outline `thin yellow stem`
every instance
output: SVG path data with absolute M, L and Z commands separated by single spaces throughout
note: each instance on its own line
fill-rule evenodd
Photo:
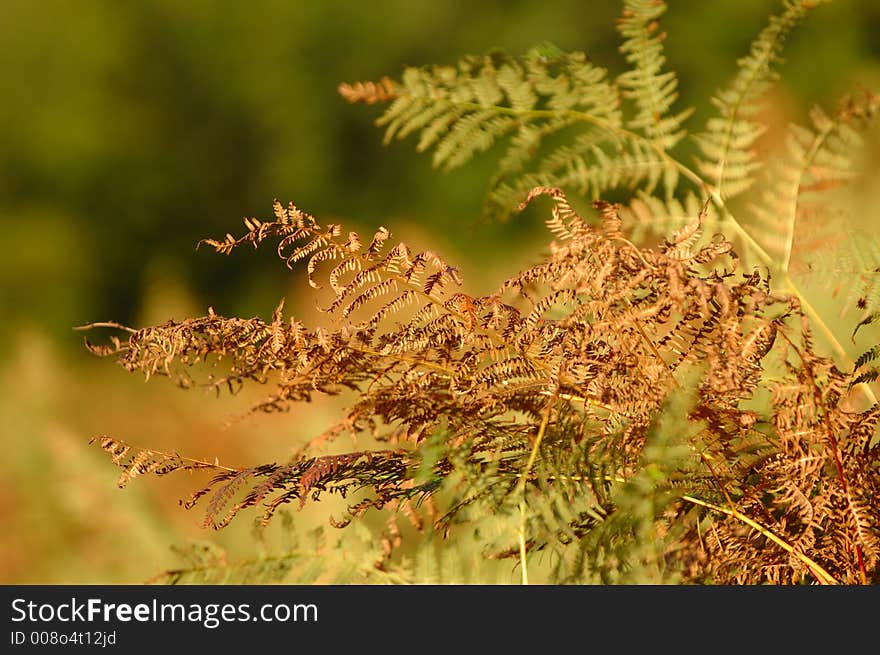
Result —
M 837 580 L 820 565 L 806 555 L 797 551 L 789 544 L 780 538 L 771 531 L 732 507 L 728 508 L 716 505 L 688 495 L 683 495 L 682 499 L 686 501 L 733 517 L 741 521 L 775 543 L 787 552 L 803 562 L 822 584 L 838 584 Z
M 520 518 L 520 524 L 518 532 L 518 536 L 522 577 L 522 585 L 528 585 L 527 549 L 526 544 L 526 509 L 525 492 L 527 479 L 537 457 L 542 440 L 546 431 L 556 394 L 548 403 L 527 463 L 518 483 L 518 490 L 522 497 L 519 504 Z
M 723 222 L 732 227 L 759 259 L 772 270 L 776 270 L 781 274 L 782 282 L 793 295 L 797 297 L 804 311 L 818 329 L 828 344 L 840 359 L 842 365 L 849 368 L 853 367 L 853 361 L 839 340 L 827 324 L 822 316 L 809 301 L 804 293 L 795 283 L 787 269 L 788 262 L 786 261 L 783 268 L 779 269 L 772 258 L 749 233 L 731 213 L 727 212 Z M 871 405 L 876 404 L 878 400 L 868 384 L 862 383 L 857 386 Z M 718 206 L 726 210 L 723 199 L 716 192 L 712 192 L 713 199 Z
M 545 434 L 549 419 L 556 396 L 554 394 L 552 401 L 548 402 L 546 410 L 540 426 L 522 477 L 519 482 L 520 488 L 520 492 L 524 492 L 526 481 L 537 457 L 542 440 Z
M 73 327 L 74 330 L 83 331 L 98 328 L 108 328 L 119 329 L 127 332 L 133 334 L 137 332 L 137 330 L 116 322 L 98 322 L 80 326 Z
M 518 532 L 519 550 L 521 565 L 521 581 L 522 585 L 529 585 L 527 561 L 527 550 L 525 536 L 525 528 L 526 520 L 525 513 L 526 509 L 524 500 L 519 503 L 520 519 L 520 526 Z
M 586 397 L 565 393 L 554 393 L 548 390 L 540 391 L 541 395 L 554 396 L 560 399 L 575 403 L 579 403 L 603 409 L 609 412 L 619 414 L 628 418 L 633 417 L 616 409 L 591 397 Z M 534 385 L 522 385 L 523 387 Z M 540 384 L 544 384 L 542 381 Z
M 795 550 L 792 546 L 776 535 L 770 530 L 740 512 L 733 505 L 729 508 L 713 504 L 689 495 L 683 495 L 681 500 L 716 511 L 735 518 L 748 525 L 803 562 L 821 584 L 839 584 L 837 580 L 819 564 L 806 555 Z M 561 481 L 571 481 L 578 482 L 587 480 L 582 476 L 576 475 L 574 476 L 554 476 L 550 479 L 557 479 Z M 605 476 L 608 480 L 624 483 L 627 479 L 619 477 Z M 518 475 L 521 485 L 526 476 Z M 524 542 L 521 542 L 521 556 L 523 556 L 523 549 Z

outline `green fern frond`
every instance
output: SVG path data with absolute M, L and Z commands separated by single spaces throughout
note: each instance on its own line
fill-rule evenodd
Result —
M 462 165 L 478 153 L 487 150 L 509 133 L 519 134 L 519 140 L 527 148 L 536 126 L 546 132 L 560 129 L 553 118 L 566 118 L 566 112 L 583 112 L 601 123 L 619 124 L 616 114 L 617 98 L 611 85 L 604 81 L 605 71 L 590 64 L 582 53 L 567 54 L 551 60 L 534 53 L 519 59 L 495 52 L 484 57 L 467 56 L 460 60 L 457 66 L 434 66 L 406 69 L 399 84 L 395 86 L 395 99 L 376 123 L 385 127 L 385 142 L 419 132 L 418 151 L 434 148 L 433 164 L 448 171 Z
M 880 110 L 880 95 L 865 93 L 856 98 L 847 98 L 835 116 L 830 118 L 819 106 L 810 111 L 811 128 L 790 125 L 786 145 L 786 157 L 770 170 L 760 204 L 752 204 L 752 210 L 758 219 L 763 246 L 774 258 L 782 272 L 788 272 L 792 262 L 793 248 L 799 224 L 806 215 L 816 214 L 822 206 L 823 194 L 844 184 L 858 175 L 860 168 L 856 165 L 855 156 L 864 146 L 860 133 Z M 866 263 L 859 253 L 853 253 L 860 265 Z M 848 240 L 858 247 L 858 240 Z
M 880 379 L 880 367 L 875 366 L 871 368 L 869 365 L 876 360 L 880 359 L 880 344 L 876 344 L 856 358 L 849 386 L 851 388 L 861 383 L 870 384 Z M 880 319 L 880 313 L 870 315 L 857 326 L 856 331 L 862 326 Z
M 633 68 L 616 78 L 623 96 L 634 101 L 638 112 L 627 123 L 630 129 L 643 132 L 655 147 L 667 152 L 678 143 L 684 135 L 682 123 L 692 113 L 691 109 L 672 115 L 668 113 L 678 96 L 677 91 L 678 81 L 674 72 L 661 72 L 665 61 L 662 45 L 666 33 L 658 33 L 658 20 L 666 11 L 666 4 L 659 0 L 625 0 L 622 18 L 618 22 L 618 30 L 625 40 L 620 49 Z
M 307 531 L 299 530 L 290 513 L 284 512 L 282 516 L 281 537 L 278 544 L 271 544 L 264 527 L 257 527 L 255 531 L 256 552 L 245 557 L 233 557 L 228 550 L 210 541 L 197 540 L 182 546 L 175 546 L 171 549 L 180 561 L 180 565 L 160 572 L 148 580 L 147 584 L 176 585 L 216 585 L 223 584 L 246 585 L 269 584 L 391 584 L 412 582 L 398 571 L 384 571 L 378 565 L 383 557 L 381 539 L 363 525 L 353 525 L 351 530 L 335 531 L 330 535 L 321 527 Z
M 506 175 L 507 171 L 500 171 L 487 196 L 487 205 L 490 211 L 495 211 L 503 215 L 516 206 L 532 188 L 543 186 L 559 186 L 596 201 L 609 189 L 639 189 L 650 195 L 661 182 L 666 189 L 673 189 L 677 182 L 677 171 L 662 157 L 645 142 L 633 140 L 611 147 L 604 143 L 603 135 L 588 130 L 576 137 L 571 145 L 563 145 L 540 158 L 536 158 L 530 172 L 521 172 L 517 175 Z
M 385 127 L 385 143 L 418 133 L 417 152 L 433 149 L 433 165 L 448 171 L 458 167 L 502 142 L 507 142 L 487 195 L 486 212 L 504 217 L 512 213 L 529 189 L 535 186 L 561 186 L 596 198 L 608 188 L 643 188 L 651 192 L 661 181 L 670 197 L 678 182 L 679 168 L 664 152 L 682 137 L 681 124 L 688 112 L 668 117 L 668 110 L 675 98 L 676 81 L 672 73 L 660 73 L 663 59 L 651 12 L 635 2 L 632 17 L 625 21 L 626 40 L 624 47 L 636 69 L 612 82 L 606 70 L 591 63 L 583 53 L 565 53 L 534 50 L 519 58 L 496 52 L 484 57 L 467 56 L 455 66 L 433 66 L 406 69 L 393 88 L 393 101 L 376 123 Z M 621 94 L 634 101 L 638 112 L 628 121 L 620 108 Z M 355 85 L 343 85 L 343 95 L 350 100 L 373 100 L 355 92 Z M 648 45 L 647 53 L 636 52 L 643 43 Z
M 226 550 L 211 542 L 199 540 L 186 545 L 171 548 L 182 563 L 177 567 L 164 570 L 148 580 L 149 584 L 181 585 L 230 584 L 266 584 L 282 582 L 287 576 L 295 564 L 305 556 L 301 553 L 289 552 L 274 556 L 257 556 L 246 559 L 231 561 Z
M 752 44 L 748 55 L 738 61 L 736 75 L 728 86 L 718 91 L 712 100 L 719 114 L 709 119 L 703 132 L 695 136 L 701 151 L 697 168 L 713 186 L 721 198 L 730 198 L 748 189 L 753 182 L 753 175 L 760 165 L 756 158 L 753 146 L 765 128 L 755 120 L 762 98 L 778 77 L 775 68 L 779 62 L 784 40 L 794 27 L 816 6 L 829 0 L 784 0 L 784 13 L 771 17 L 769 23 Z

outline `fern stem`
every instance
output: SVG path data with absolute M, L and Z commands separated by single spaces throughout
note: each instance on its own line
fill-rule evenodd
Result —
M 812 164 L 819 151 L 834 128 L 834 123 L 830 123 L 825 129 L 816 135 L 808 153 L 804 156 L 795 181 L 793 185 L 793 191 L 791 195 L 790 212 L 788 217 L 785 247 L 782 265 L 782 269 L 787 275 L 790 265 L 791 257 L 795 232 L 795 227 L 797 220 L 798 198 L 804 174 Z
M 828 326 L 822 317 L 794 282 L 787 269 L 788 265 L 787 257 L 781 269 L 776 266 L 772 257 L 751 235 L 748 231 L 727 208 L 725 201 L 718 191 L 695 175 L 697 185 L 709 191 L 712 198 L 718 208 L 726 212 L 722 222 L 730 226 L 746 243 L 749 249 L 771 270 L 780 270 L 783 284 L 797 297 L 806 313 L 816 325 L 825 338 L 829 345 L 839 356 L 843 365 L 851 368 L 853 363 L 846 350 Z M 876 404 L 877 400 L 870 387 L 863 383 L 859 385 L 863 393 L 871 404 Z
M 539 427 L 537 435 L 525 467 L 523 476 L 520 480 L 521 491 L 524 493 L 526 481 L 535 462 L 539 451 L 540 445 L 545 434 L 553 404 L 556 399 L 556 393 L 553 398 L 548 402 L 542 422 Z
M 564 393 L 554 393 L 548 390 L 544 390 L 540 392 L 542 395 L 555 396 L 560 399 L 569 401 L 575 403 L 579 403 L 603 409 L 611 413 L 615 413 L 628 418 L 633 418 L 632 415 L 622 412 L 612 407 L 593 398 Z M 524 387 L 529 385 L 523 385 Z
M 639 333 L 643 339 L 648 345 L 654 356 L 663 368 L 668 372 L 670 377 L 676 388 L 681 388 L 681 387 L 669 366 L 662 357 L 653 340 L 649 338 L 638 319 L 634 319 L 633 322 Z
M 801 560 L 815 578 L 822 584 L 839 584 L 837 580 L 820 565 L 805 554 L 801 553 L 770 530 L 737 510 L 732 504 L 729 508 L 713 504 L 690 495 L 682 495 L 681 500 L 719 512 L 737 519 L 748 525 L 795 557 Z M 584 476 L 577 475 L 573 476 L 553 476 L 552 479 L 579 482 L 588 480 Z M 626 478 L 606 476 L 607 479 L 619 482 L 625 482 Z M 526 475 L 519 474 L 520 484 L 524 482 Z M 521 541 L 521 558 L 523 555 L 524 541 Z M 725 490 L 723 492 L 726 498 L 731 502 Z M 523 508 L 522 502 L 520 506 L 521 512 Z
M 524 500 L 519 503 L 520 521 L 518 532 L 519 551 L 521 567 L 521 577 L 522 585 L 529 585 L 527 561 L 527 550 L 525 538 L 525 532 L 526 522 L 525 513 L 526 509 Z
M 528 585 L 527 552 L 525 535 L 526 531 L 526 507 L 525 494 L 527 479 L 537 457 L 541 443 L 545 434 L 554 403 L 556 399 L 556 393 L 548 403 L 534 443 L 524 470 L 518 482 L 519 492 L 522 496 L 519 504 L 520 518 L 520 524 L 518 532 L 519 547 L 522 575 L 522 585 Z
M 716 190 L 711 190 L 710 195 L 717 206 L 725 212 L 722 223 L 730 226 L 745 242 L 750 250 L 759 258 L 764 265 L 771 269 L 776 268 L 772 257 L 751 235 L 748 231 L 727 209 L 726 205 L 721 197 Z
M 710 462 L 711 456 L 704 453 L 699 453 L 701 459 L 708 468 L 713 479 L 725 498 L 729 508 L 729 515 L 737 518 L 743 520 L 748 518 L 738 512 L 733 501 L 730 496 L 724 483 L 716 473 L 714 468 Z M 776 539 L 774 535 L 767 529 L 762 529 L 761 533 L 770 538 L 784 547 L 788 545 L 780 539 Z M 746 523 L 754 526 L 758 524 L 749 519 Z M 816 578 L 815 572 L 808 566 L 808 568 Z M 788 552 L 794 552 L 793 549 Z M 689 497 L 684 498 L 689 499 Z
M 821 584 L 838 584 L 837 580 L 820 565 L 806 555 L 799 552 L 793 547 L 771 531 L 734 508 L 728 508 L 716 505 L 688 495 L 682 495 L 682 499 L 688 502 L 728 515 L 741 521 L 778 545 L 786 551 L 801 561 Z
M 367 347 L 358 347 L 346 345 L 347 350 L 381 358 L 386 358 L 398 362 L 421 366 L 433 369 L 439 372 L 447 374 L 450 378 L 454 378 L 455 370 L 435 363 L 425 358 L 418 358 L 408 357 L 399 353 L 383 353 Z
M 116 322 L 98 322 L 74 327 L 73 330 L 82 331 L 98 328 L 110 328 L 123 330 L 131 334 L 137 333 L 137 330 Z
M 853 538 L 856 557 L 860 576 L 863 584 L 868 584 L 862 549 L 859 543 L 859 527 L 860 523 L 858 513 L 853 507 L 853 502 L 840 454 L 840 449 L 827 409 L 822 411 L 822 420 L 825 427 L 827 438 L 834 460 L 837 475 L 845 498 L 847 502 L 847 507 L 852 517 L 855 526 Z M 821 391 L 815 379 L 812 366 L 806 366 L 805 369 L 808 374 L 814 394 L 821 400 Z M 798 348 L 784 333 L 783 336 L 798 353 L 802 360 L 804 359 Z

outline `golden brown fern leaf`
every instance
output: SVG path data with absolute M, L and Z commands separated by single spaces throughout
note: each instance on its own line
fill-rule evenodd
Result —
M 372 104 L 388 102 L 396 97 L 397 93 L 391 80 L 387 77 L 384 77 L 377 82 L 368 81 L 366 82 L 357 82 L 352 84 L 344 83 L 339 85 L 338 90 L 339 94 L 349 102 L 352 103 L 362 102 L 368 104 Z
M 176 376 L 188 386 L 195 384 L 194 365 L 224 366 L 204 383 L 234 390 L 249 380 L 272 385 L 272 392 L 252 411 L 274 411 L 347 388 L 358 394 L 342 418 L 286 463 L 218 470 L 212 480 L 185 503 L 189 507 L 207 497 L 206 525 L 221 528 L 246 508 L 261 506 L 267 522 L 281 505 L 364 488 L 371 492 L 348 509 L 353 517 L 372 507 L 407 507 L 453 478 L 472 490 L 448 509 L 446 517 L 492 499 L 506 503 L 522 478 L 534 493 L 544 485 L 566 485 L 570 494 L 586 493 L 570 481 L 596 479 L 589 492 L 597 505 L 581 516 L 557 507 L 544 516 L 567 516 L 561 526 L 547 529 L 542 548 L 575 535 L 586 542 L 629 524 L 615 512 L 593 471 L 597 460 L 608 479 L 639 489 L 653 428 L 668 409 L 670 396 L 685 388 L 695 396 L 689 411 L 678 419 L 688 455 L 665 482 L 668 507 L 656 529 L 667 534 L 671 517 L 680 522 L 678 548 L 705 549 L 708 560 L 687 564 L 695 578 L 729 581 L 867 580 L 876 575 L 878 532 L 871 496 L 878 487 L 877 408 L 856 415 L 844 408 L 853 379 L 813 353 L 812 339 L 796 298 L 776 295 L 760 272 L 736 273 L 737 261 L 728 241 L 702 238 L 706 207 L 656 248 L 638 248 L 623 235 L 618 205 L 597 201 L 598 221 L 580 215 L 558 188 L 538 187 L 523 204 L 551 200 L 547 225 L 554 238 L 542 260 L 513 276 L 487 295 L 464 294 L 457 269 L 432 250 L 414 250 L 380 227 L 368 243 L 334 225 L 324 226 L 294 206 L 276 203 L 274 222 L 246 221 L 246 235 L 205 242 L 224 254 L 241 245 L 275 240 L 278 255 L 288 266 L 305 265 L 310 285 L 326 294 L 327 325 L 309 329 L 277 308 L 270 321 L 208 316 L 136 330 L 92 350 L 101 356 L 113 355 L 128 370 Z M 141 473 L 214 466 L 149 451 L 131 456 L 109 440 L 107 449 L 129 477 Z M 396 447 L 327 456 L 316 455 L 317 446 L 346 433 L 367 433 Z M 694 507 L 713 510 L 711 539 L 696 525 Z M 760 527 L 761 541 L 749 537 L 750 524 Z M 460 477 L 461 466 L 475 475 Z

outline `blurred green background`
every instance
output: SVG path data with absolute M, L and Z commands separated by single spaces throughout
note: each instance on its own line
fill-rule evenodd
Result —
M 0 24 L 0 276 L 0 415 L 4 445 L 0 468 L 0 583 L 137 583 L 176 562 L 168 546 L 193 538 L 215 538 L 231 547 L 248 544 L 248 525 L 209 535 L 198 526 L 199 515 L 178 508 L 175 500 L 193 489 L 191 479 L 139 480 L 122 493 L 115 488 L 115 470 L 101 453 L 86 444 L 93 434 L 108 433 L 132 443 L 249 465 L 278 459 L 329 421 L 321 403 L 293 416 L 257 417 L 224 429 L 224 420 L 247 405 L 247 394 L 230 402 L 174 389 L 162 379 L 149 383 L 85 352 L 76 325 L 108 319 L 138 325 L 204 313 L 209 304 L 224 315 L 268 316 L 282 295 L 296 309 L 303 286 L 270 252 L 243 252 L 225 258 L 194 246 L 200 238 L 241 232 L 242 216 L 270 217 L 272 200 L 291 201 L 323 221 L 338 221 L 368 234 L 381 224 L 417 246 L 435 248 L 460 265 L 473 289 L 513 272 L 513 259 L 529 260 L 544 241 L 541 225 L 521 220 L 492 225 L 476 221 L 493 162 L 481 159 L 451 174 L 438 174 L 410 142 L 382 147 L 376 108 L 347 105 L 336 93 L 337 84 L 398 74 L 405 65 L 443 63 L 498 47 L 517 54 L 547 40 L 566 50 L 581 50 L 614 73 L 623 69 L 613 22 L 620 9 L 616 1 L 371 2 L 288 2 L 3 0 Z M 840 0 L 819 9 L 790 40 L 774 107 L 781 120 L 802 119 L 813 102 L 832 108 L 838 96 L 860 83 L 880 90 L 880 4 L 875 0 Z M 673 0 L 664 21 L 669 69 L 680 74 L 681 106 L 697 106 L 694 126 L 706 115 L 710 95 L 729 78 L 748 45 L 780 3 L 766 0 Z

